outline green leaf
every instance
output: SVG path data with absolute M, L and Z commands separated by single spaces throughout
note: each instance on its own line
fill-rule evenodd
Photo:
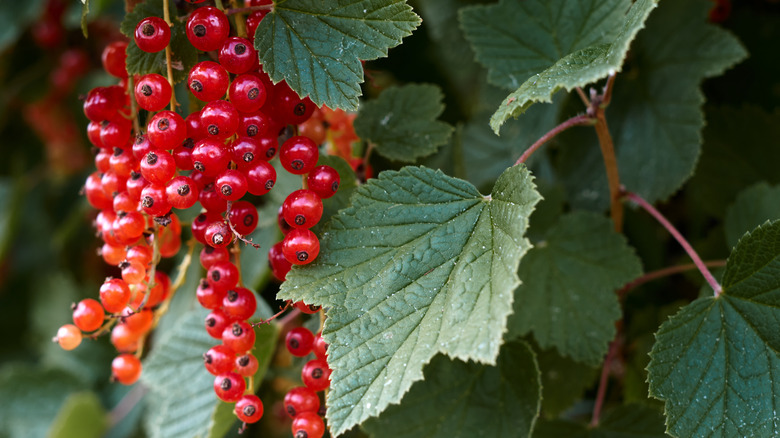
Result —
M 660 412 L 650 407 L 635 404 L 633 405 L 624 405 L 608 412 L 603 416 L 597 427 L 591 428 L 584 424 L 561 420 L 549 421 L 540 421 L 534 431 L 533 438 L 540 438 L 659 438 L 668 436 L 664 433 L 663 417 Z
M 282 287 L 278 297 L 330 307 L 322 335 L 330 345 L 328 359 L 333 371 L 328 399 L 328 419 L 332 432 L 337 435 L 381 412 L 391 403 L 397 403 L 413 382 L 422 379 L 422 367 L 439 351 L 455 358 L 494 364 L 507 318 L 511 310 L 512 292 L 519 282 L 516 273 L 517 264 L 530 245 L 523 235 L 530 214 L 539 197 L 534 188 L 530 174 L 523 165 L 509 168 L 500 178 L 490 196 L 482 196 L 471 184 L 426 168 L 406 167 L 399 171 L 387 171 L 360 187 L 352 198 L 352 205 L 335 216 L 321 238 L 321 251 L 317 260 L 307 267 L 293 267 Z
M 717 75 L 746 57 L 746 51 L 734 37 L 720 28 L 707 23 L 706 18 L 712 3 L 704 1 L 669 1 L 661 3 L 657 11 L 648 19 L 646 31 L 639 34 L 632 47 L 632 63 L 627 73 L 616 78 L 612 102 L 605 112 L 614 142 L 621 181 L 629 190 L 638 193 L 651 203 L 667 198 L 680 188 L 693 172 L 700 152 L 701 132 L 704 123 L 700 105 L 705 101 L 699 87 L 703 79 Z M 560 174 L 567 175 L 567 184 L 572 203 L 581 208 L 605 208 L 610 204 L 603 161 L 596 138 L 592 135 L 582 143 L 564 148 Z
M 523 283 L 515 292 L 514 313 L 508 324 L 510 335 L 521 336 L 532 331 L 541 348 L 554 347 L 563 355 L 584 363 L 599 365 L 607 351 L 609 341 L 615 336 L 614 324 L 621 316 L 620 306 L 615 292 L 618 288 L 641 274 L 641 262 L 623 236 L 615 232 L 612 222 L 603 216 L 581 212 L 564 215 L 547 231 L 545 239 L 529 252 L 520 265 L 519 275 Z
M 55 417 L 70 393 L 83 389 L 83 385 L 72 374 L 56 369 L 43 369 L 20 364 L 5 365 L 0 371 L 0 437 L 4 433 L 12 437 L 42 437 L 46 436 Z
M 535 349 L 537 353 L 537 360 L 541 371 L 542 393 L 542 411 L 545 417 L 552 418 L 556 417 L 582 397 L 585 390 L 592 385 L 598 373 L 598 369 L 572 360 L 562 356 L 554 349 L 541 350 Z
M 148 0 L 135 6 L 132 12 L 126 15 L 120 26 L 120 31 L 129 38 L 127 50 L 126 66 L 128 73 L 142 75 L 156 72 L 167 78 L 166 55 L 164 50 L 156 53 L 148 53 L 139 49 L 134 41 L 135 26 L 144 18 L 151 16 L 163 17 L 163 0 Z M 171 53 L 171 61 L 174 83 L 179 82 L 186 79 L 190 69 L 198 62 L 198 52 L 190 43 L 186 36 L 185 22 L 180 22 L 172 18 L 170 47 Z M 175 10 L 171 1 L 171 17 L 176 17 Z
M 780 425 L 777 421 L 777 407 L 780 401 L 780 333 L 777 329 L 780 318 L 780 228 L 780 220 L 758 227 L 741 239 L 728 259 L 722 283 L 723 291 L 718 297 L 700 298 L 683 308 L 674 316 L 662 325 L 656 336 L 657 341 L 651 352 L 651 361 L 648 366 L 650 395 L 665 402 L 667 432 L 674 436 L 737 436 L 772 437 L 780 435 Z
M 765 183 L 760 183 L 750 187 L 739 194 L 734 202 L 729 208 L 726 213 L 724 225 L 727 243 L 731 247 L 735 246 L 741 237 L 747 232 L 768 220 L 780 219 L 780 186 L 770 186 Z
M 399 405 L 391 406 L 377 418 L 368 421 L 363 425 L 373 438 L 430 437 L 448 438 L 485 436 L 500 437 L 529 437 L 539 411 L 541 392 L 539 371 L 532 350 L 524 342 L 511 342 L 502 347 L 495 366 L 453 360 L 438 354 L 424 370 L 425 379 L 414 384 Z
M 690 184 L 692 192 L 699 198 L 701 207 L 710 213 L 722 217 L 739 192 L 751 185 L 763 181 L 772 184 L 780 184 L 780 172 L 777 172 L 775 164 L 780 161 L 780 148 L 766 146 L 780 141 L 780 110 L 770 113 L 754 106 L 746 106 L 737 108 L 729 107 L 707 108 L 707 125 L 703 132 L 704 140 L 702 148 L 702 155 Z
M 363 81 L 363 71 L 360 60 L 371 60 L 386 56 L 388 49 L 396 46 L 420 24 L 420 19 L 403 0 L 338 0 L 330 2 L 322 2 L 318 0 L 289 0 L 276 3 L 273 10 L 262 20 L 255 34 L 255 45 L 264 70 L 275 83 L 283 80 L 301 96 L 309 96 L 317 106 L 325 105 L 334 109 L 356 110 L 361 92 L 359 84 Z
M 214 377 L 204 368 L 202 356 L 207 350 L 220 342 L 208 336 L 202 323 L 209 311 L 205 309 L 195 309 L 182 316 L 173 330 L 165 333 L 145 361 L 142 380 L 152 390 L 151 397 L 157 399 L 158 407 L 151 412 L 150 421 L 152 425 L 150 432 L 153 437 L 188 436 L 217 436 L 231 427 L 235 419 L 219 411 L 221 402 L 217 398 L 213 390 Z M 255 375 L 257 384 L 261 381 L 276 339 L 277 329 L 274 325 L 265 324 L 256 328 L 257 341 L 253 352 L 264 368 Z
M 446 123 L 436 120 L 444 110 L 443 94 L 438 86 L 429 84 L 409 84 L 389 88 L 383 91 L 377 99 L 367 101 L 362 105 L 354 122 L 355 132 L 360 138 L 374 144 L 376 152 L 389 159 L 404 162 L 413 162 L 417 159 L 434 153 L 438 147 L 446 143 L 453 132 L 453 127 Z
M 563 88 L 570 90 L 587 85 L 620 71 L 631 41 L 642 27 L 650 12 L 657 5 L 657 0 L 640 0 L 629 7 L 629 2 L 621 0 L 593 0 L 589 1 L 561 0 L 550 2 L 535 1 L 519 3 L 504 0 L 497 5 L 467 9 L 462 12 L 461 18 L 466 35 L 477 52 L 477 59 L 491 69 L 488 77 L 495 83 L 510 88 L 519 87 L 505 99 L 491 119 L 491 127 L 497 135 L 502 124 L 510 117 L 517 117 L 535 102 L 551 102 L 553 94 Z
M 82 392 L 71 395 L 65 402 L 62 408 L 55 419 L 50 430 L 49 438 L 101 438 L 108 427 L 109 420 L 106 412 L 94 392 Z

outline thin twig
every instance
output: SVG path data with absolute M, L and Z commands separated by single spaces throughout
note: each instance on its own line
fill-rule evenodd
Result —
M 602 408 L 605 400 L 607 386 L 611 365 L 617 353 L 619 345 L 618 339 L 616 337 L 610 344 L 608 352 L 603 364 L 602 370 L 597 391 L 597 394 L 592 413 L 592 419 L 590 423 L 590 427 L 595 427 L 598 425 Z
M 523 163 L 539 148 L 545 143 L 567 129 L 576 126 L 594 125 L 597 122 L 593 118 L 584 114 L 582 115 L 576 116 L 569 119 L 558 125 L 545 134 L 525 151 L 516 162 L 515 165 Z
M 291 307 L 292 303 L 291 301 L 287 301 L 280 311 L 275 314 L 269 318 L 255 323 L 251 324 L 254 328 L 263 324 L 269 323 L 277 318 L 281 315 L 288 309 Z M 283 326 L 290 320 L 298 316 L 301 312 L 295 307 L 292 312 L 291 312 L 283 318 L 279 320 L 279 324 Z
M 619 295 L 623 295 L 632 290 L 644 284 L 656 279 L 661 278 L 675 274 L 685 272 L 690 270 L 697 269 L 696 264 L 692 263 L 672 266 L 649 272 L 626 284 L 617 292 Z M 709 268 L 722 267 L 726 265 L 726 260 L 705 261 L 703 264 Z
M 712 288 L 716 299 L 721 294 L 722 288 L 697 253 L 690 244 L 668 220 L 656 209 L 639 195 L 632 192 L 625 192 L 625 197 L 629 199 L 638 205 L 654 217 L 678 242 L 688 254 L 705 279 Z
M 227 201 L 227 209 L 225 215 L 226 220 L 229 227 L 231 231 L 237 239 L 243 242 L 248 245 L 250 245 L 256 249 L 260 249 L 261 245 L 254 243 L 251 238 L 246 238 L 235 229 L 229 218 L 232 207 L 232 201 Z
M 591 103 L 590 101 L 581 87 L 576 87 L 576 90 L 579 96 L 583 103 L 586 107 L 590 107 Z
M 594 112 L 598 121 L 595 126 L 596 132 L 598 137 L 604 163 L 609 187 L 610 199 L 610 214 L 616 231 L 621 232 L 623 223 L 623 207 L 620 201 L 620 181 L 617 161 L 614 148 L 614 144 L 606 122 L 605 111 L 606 107 L 611 99 L 611 95 L 614 82 L 614 75 L 610 75 L 603 94 L 591 100 L 592 108 L 589 110 Z

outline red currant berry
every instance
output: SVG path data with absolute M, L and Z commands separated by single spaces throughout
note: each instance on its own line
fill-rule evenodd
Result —
M 88 298 L 79 302 L 73 309 L 73 319 L 74 323 L 81 331 L 88 332 L 96 330 L 103 324 L 105 317 L 104 310 L 101 304 L 96 300 Z
M 293 438 L 320 438 L 324 435 L 325 427 L 322 419 L 316 412 L 304 412 L 294 417 L 292 424 L 292 430 Z
M 232 372 L 217 375 L 214 382 L 214 389 L 219 399 L 230 403 L 237 402 L 242 396 L 246 388 L 244 379 L 239 375 Z
M 122 323 L 131 331 L 140 335 L 149 331 L 152 327 L 154 316 L 150 309 L 146 309 L 136 312 L 131 307 L 126 307 L 122 313 Z
M 227 201 L 236 201 L 243 197 L 247 190 L 247 181 L 245 175 L 240 171 L 233 169 L 227 169 L 217 176 L 215 183 L 215 187 L 217 194 Z
M 198 142 L 193 150 L 192 155 L 193 165 L 195 169 L 201 172 L 206 176 L 215 177 L 228 167 L 230 160 L 230 154 L 226 147 L 219 141 L 214 139 L 203 139 Z
M 251 234 L 256 229 L 258 222 L 258 213 L 256 207 L 248 201 L 238 201 L 233 203 L 230 211 L 228 215 L 228 220 L 235 230 L 235 231 L 244 236 Z
M 202 279 L 196 291 L 196 296 L 198 301 L 201 306 L 207 309 L 213 310 L 221 308 L 223 299 L 226 294 L 226 291 L 217 291 L 204 279 Z
M 154 149 L 154 147 L 148 139 L 148 137 L 142 134 L 136 135 L 136 137 L 132 147 L 133 156 L 138 160 L 142 160 L 146 154 L 150 151 Z
M 127 43 L 123 41 L 116 41 L 109 44 L 103 51 L 101 56 L 102 64 L 106 72 L 113 76 L 121 79 L 128 77 L 125 64 Z
M 153 149 L 142 159 L 140 165 L 141 175 L 153 185 L 164 185 L 173 178 L 176 172 L 176 165 L 173 156 L 169 153 L 160 149 Z
M 320 198 L 325 199 L 332 197 L 337 192 L 340 182 L 340 177 L 337 171 L 332 167 L 325 165 L 314 167 L 307 177 L 308 188 L 316 193 Z
M 282 246 L 283 242 L 278 242 L 269 249 L 268 259 L 271 270 L 275 278 L 280 281 L 284 281 L 288 272 L 291 269 L 292 265 L 284 256 L 282 250 Z
M 262 81 L 254 74 L 248 73 L 237 76 L 230 85 L 228 92 L 229 99 L 235 106 L 237 110 L 246 113 L 257 111 L 262 107 L 266 100 L 266 92 Z
M 257 111 L 249 113 L 240 113 L 238 136 L 244 136 L 251 137 L 267 135 L 272 138 L 276 139 L 280 128 L 272 119 L 271 117 L 260 111 Z
M 66 324 L 58 328 L 57 335 L 54 339 L 54 341 L 59 343 L 60 347 L 64 350 L 69 351 L 74 349 L 80 345 L 83 336 L 80 330 L 74 324 Z
M 172 152 L 176 166 L 180 170 L 190 170 L 194 169 L 192 161 L 192 154 L 195 144 L 194 139 L 187 137 L 182 143 L 182 144 L 175 148 Z
M 227 200 L 217 192 L 215 183 L 208 183 L 200 193 L 199 200 L 201 204 L 207 211 L 220 213 L 225 211 L 227 208 Z
M 188 75 L 188 86 L 191 92 L 199 99 L 206 102 L 214 101 L 224 97 L 229 85 L 229 76 L 227 71 L 218 63 L 211 61 L 203 61 L 193 66 Z
M 229 348 L 223 345 L 218 345 L 211 348 L 203 355 L 205 366 L 209 373 L 215 376 L 233 371 L 235 360 L 235 353 Z
M 263 404 L 259 397 L 255 395 L 243 395 L 237 402 L 235 406 L 234 411 L 237 416 L 242 422 L 249 423 L 256 423 L 263 416 Z
M 292 174 L 301 175 L 308 173 L 315 167 L 319 156 L 319 152 L 317 146 L 312 140 L 307 137 L 301 136 L 295 136 L 285 141 L 281 147 L 280 154 L 280 159 L 281 163 L 286 170 Z
M 154 53 L 164 50 L 169 44 L 171 36 L 171 31 L 169 26 L 162 18 L 155 16 L 151 16 L 143 19 L 136 26 L 134 37 L 135 42 L 139 49 L 145 52 Z
M 100 126 L 100 141 L 105 148 L 113 149 L 114 148 L 123 148 L 128 142 L 131 135 L 131 125 L 128 120 L 121 118 L 116 118 L 112 121 L 104 120 Z
M 231 243 L 232 243 L 234 235 L 225 221 L 219 221 L 208 225 L 204 231 L 204 239 L 208 245 L 216 247 L 225 247 Z
M 112 377 L 117 381 L 125 385 L 130 385 L 136 382 L 140 376 L 142 371 L 142 365 L 140 360 L 135 356 L 131 354 L 121 354 L 112 360 Z
M 149 185 L 144 187 L 141 193 L 141 201 L 142 209 L 148 214 L 152 216 L 163 216 L 171 210 L 171 205 L 168 200 L 165 185 Z
M 275 185 L 277 176 L 276 171 L 272 165 L 265 161 L 255 161 L 253 164 L 243 170 L 246 179 L 247 187 L 247 191 L 252 194 L 259 196 L 268 193 Z
M 291 263 L 297 265 L 302 265 L 310 263 L 316 259 L 320 248 L 319 241 L 315 234 L 309 230 L 298 228 L 291 231 L 287 234 L 282 242 L 282 251 L 286 259 Z
M 100 149 L 107 149 L 103 144 L 100 138 L 100 133 L 101 123 L 94 121 L 90 121 L 87 126 L 87 137 L 91 144 Z M 108 157 L 108 151 L 100 150 L 96 156 L 95 161 L 96 166 L 99 171 L 104 171 L 108 169 L 107 159 Z M 101 154 L 105 154 L 106 161 L 106 165 L 102 168 L 100 164 L 101 162 Z
M 224 330 L 232 323 L 224 314 L 221 309 L 214 309 L 205 319 L 205 327 L 207 332 L 212 338 L 221 340 Z
M 196 111 L 191 113 L 185 118 L 185 122 L 187 126 L 187 136 L 195 142 L 207 137 L 207 133 L 200 120 L 200 111 Z
M 199 258 L 200 262 L 204 269 L 208 269 L 215 264 L 219 262 L 229 262 L 230 258 L 230 254 L 228 250 L 224 248 L 216 248 L 209 246 L 204 246 L 200 253 Z
M 131 211 L 118 214 L 112 225 L 113 233 L 117 240 L 129 244 L 135 242 L 143 233 L 146 227 L 146 218 L 140 213 L 136 211 Z
M 272 97 L 268 99 L 264 108 L 269 114 L 274 114 L 276 120 L 285 125 L 289 124 L 298 125 L 304 122 L 310 118 L 316 108 L 312 101 L 307 97 L 301 99 L 297 93 L 291 89 L 287 83 L 283 81 L 274 86 Z
M 234 322 L 225 328 L 222 334 L 222 338 L 223 344 L 229 347 L 238 355 L 242 355 L 251 350 L 255 342 L 255 333 L 251 326 L 246 322 L 243 321 Z
M 131 200 L 134 202 L 140 203 L 141 199 L 141 195 L 144 187 L 148 186 L 150 184 L 139 173 L 134 171 L 131 174 L 126 183 L 126 191 Z M 140 206 L 137 208 L 140 209 Z
M 270 10 L 260 10 L 252 12 L 247 18 L 246 21 L 247 29 L 247 33 L 250 37 L 254 38 L 256 30 L 259 25 L 261 21 L 267 14 Z
M 231 37 L 226 39 L 221 48 L 218 56 L 219 62 L 228 72 L 236 74 L 241 74 L 257 68 L 259 65 L 257 54 L 251 42 L 245 38 L 235 37 Z
M 129 285 L 136 285 L 143 281 L 146 276 L 146 270 L 145 266 L 141 263 L 137 261 L 123 261 L 119 266 L 121 270 L 121 275 L 123 280 Z
M 172 90 L 171 86 L 166 78 L 158 74 L 153 73 L 142 76 L 135 85 L 135 97 L 139 107 L 149 111 L 154 112 L 164 109 L 171 100 Z
M 190 16 L 187 22 L 186 29 L 186 35 L 192 45 L 197 49 L 201 51 L 210 51 L 220 49 L 227 38 L 230 30 L 229 22 L 226 15 L 221 11 L 215 7 L 207 6 L 195 10 Z
M 178 176 L 169 181 L 166 187 L 166 191 L 167 199 L 173 208 L 180 209 L 186 209 L 195 205 L 199 198 L 199 191 L 194 181 L 189 176 Z
M 240 287 L 236 287 L 227 291 L 222 303 L 223 309 L 227 316 L 236 320 L 246 320 L 252 317 L 257 308 L 257 302 L 253 293 L 248 289 Z
M 301 413 L 308 412 L 316 413 L 319 409 L 320 405 L 320 400 L 316 392 L 307 387 L 306 386 L 292 388 L 285 396 L 284 401 L 285 410 L 290 418 L 294 418 Z
M 128 260 L 135 260 L 141 262 L 145 266 L 150 264 L 152 260 L 153 256 L 153 252 L 151 247 L 143 245 L 136 245 L 127 249 L 125 258 Z
M 135 157 L 134 157 L 131 149 L 114 148 L 113 153 L 109 159 L 109 168 L 122 177 L 130 177 L 131 172 L 139 168 L 139 164 Z
M 233 104 L 223 100 L 216 100 L 207 104 L 201 111 L 201 122 L 206 129 L 209 136 L 218 139 L 225 139 L 231 136 L 237 131 L 239 115 Z
M 315 337 L 314 342 L 313 349 L 312 349 L 318 359 L 326 360 L 327 356 L 327 351 L 328 345 L 322 337 L 322 333 L 318 333 Z
M 212 264 L 208 269 L 206 277 L 209 284 L 217 291 L 223 294 L 237 285 L 239 275 L 237 267 L 229 261 L 222 261 Z
M 113 201 L 111 197 L 104 192 L 101 175 L 97 172 L 93 172 L 86 180 L 84 188 L 84 192 L 88 202 L 93 208 L 101 210 L 113 209 Z
M 205 212 L 207 213 L 202 213 L 195 218 L 192 223 L 192 230 L 193 236 L 198 241 L 205 244 L 205 239 L 204 234 L 205 230 L 210 224 L 214 222 L 221 221 L 222 219 L 221 215 L 217 213 L 213 212 Z
M 122 262 L 125 258 L 125 250 L 124 246 L 117 246 L 106 243 L 105 242 L 99 250 L 99 254 L 107 264 L 112 265 L 117 265 Z
M 331 370 L 325 360 L 319 359 L 312 359 L 303 366 L 302 373 L 302 380 L 305 385 L 316 392 L 321 391 L 329 387 Z
M 291 354 L 298 357 L 303 357 L 307 355 L 311 352 L 314 340 L 314 336 L 311 331 L 304 327 L 297 327 L 290 330 L 285 337 L 286 347 Z
M 125 281 L 121 279 L 110 278 L 106 280 L 100 288 L 99 292 L 100 300 L 105 310 L 109 313 L 120 313 L 129 302 L 130 301 L 131 293 L 129 287 Z
M 235 362 L 235 369 L 238 374 L 244 377 L 250 377 L 254 375 L 257 371 L 259 364 L 257 359 L 252 353 L 248 353 L 241 356 L 236 357 Z
M 321 218 L 323 210 L 323 205 L 319 196 L 312 190 L 297 190 L 288 195 L 282 205 L 282 209 L 284 218 L 287 223 L 294 228 L 310 228 L 317 224 Z
M 120 193 L 114 197 L 113 204 L 113 208 L 117 214 L 140 210 L 138 201 L 131 198 L 127 191 Z
M 149 121 L 147 125 L 147 136 L 150 142 L 158 148 L 168 150 L 172 149 L 182 143 L 186 137 L 186 126 L 182 117 L 173 111 L 161 111 L 154 115 Z

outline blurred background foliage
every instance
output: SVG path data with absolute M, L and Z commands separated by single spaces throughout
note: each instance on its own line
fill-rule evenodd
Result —
M 80 98 L 94 87 L 116 83 L 101 69 L 100 52 L 110 41 L 121 37 L 117 27 L 125 11 L 122 0 L 91 0 L 88 21 L 89 39 L 85 39 L 80 28 L 82 7 L 80 0 L 0 1 L 0 193 L 0 334 L 0 437 L 145 437 L 144 420 L 147 390 L 140 385 L 128 388 L 109 382 L 110 362 L 115 353 L 106 337 L 86 343 L 69 353 L 50 342 L 59 326 L 70 321 L 70 304 L 96 295 L 105 276 L 118 274 L 95 253 L 100 243 L 91 224 L 96 214 L 79 193 L 86 178 L 94 170 Z M 703 156 L 695 178 L 662 208 L 706 259 L 722 259 L 729 249 L 723 230 L 724 213 L 740 191 L 758 181 L 780 183 L 775 164 L 780 144 L 771 129 L 778 116 L 780 97 L 780 4 L 774 0 L 739 0 L 721 24 L 739 37 L 751 55 L 749 59 L 720 77 L 705 82 L 707 128 L 704 133 Z M 484 71 L 475 62 L 456 25 L 456 11 L 466 0 L 423 0 L 411 3 L 424 20 L 422 26 L 386 59 L 368 64 L 364 95 L 372 96 L 389 83 L 432 82 L 444 87 L 446 110 L 442 118 L 459 128 L 452 143 L 425 162 L 484 187 L 495 177 L 476 172 L 473 160 L 500 171 L 541 133 L 510 121 L 499 139 L 470 122 L 484 119 L 505 94 L 479 86 Z M 695 274 L 651 282 L 629 296 L 626 306 L 626 334 L 638 334 L 628 348 L 634 353 L 650 350 L 652 333 L 681 300 L 695 298 L 700 282 Z M 657 229 L 649 217 L 627 210 L 626 233 L 643 258 L 647 271 L 686 261 L 685 256 L 668 237 L 646 232 Z M 733 169 L 719 143 L 725 134 L 736 136 L 735 141 L 744 141 L 739 128 L 752 131 L 744 148 L 767 146 L 755 142 L 775 142 L 764 156 L 770 165 Z M 544 158 L 534 164 L 542 191 L 550 201 L 535 219 L 539 224 L 544 213 L 554 217 L 565 208 L 562 192 Z M 296 374 L 289 357 L 276 359 L 260 391 L 280 399 Z M 644 354 L 633 354 L 634 360 L 624 364 L 624 398 L 645 400 Z M 272 304 L 276 285 L 268 282 L 262 255 L 246 262 L 265 298 Z M 280 437 L 290 430 L 277 406 L 268 401 L 265 414 L 279 424 L 261 426 L 263 431 L 276 430 Z M 486 146 L 477 158 L 458 146 L 463 139 Z M 577 113 L 565 99 L 558 99 L 554 118 Z M 400 166 L 377 157 L 371 162 L 376 170 Z M 194 298 L 194 287 L 183 289 L 181 310 Z M 272 229 L 276 218 L 273 208 L 260 220 Z M 734 120 L 745 121 L 733 131 L 724 132 Z M 545 121 L 544 111 L 527 115 Z M 566 139 L 551 144 L 551 155 Z M 258 240 L 274 241 L 274 231 Z M 166 317 L 175 322 L 176 310 Z

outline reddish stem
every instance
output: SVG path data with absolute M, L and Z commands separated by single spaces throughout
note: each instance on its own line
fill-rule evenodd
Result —
M 610 368 L 612 362 L 617 353 L 618 345 L 618 341 L 616 337 L 610 344 L 608 352 L 603 364 L 603 366 L 597 391 L 597 395 L 592 414 L 592 419 L 590 423 L 590 427 L 595 427 L 598 425 L 602 408 L 605 400 Z
M 596 120 L 586 114 L 573 117 L 567 120 L 555 127 L 544 135 L 526 150 L 520 157 L 515 164 L 516 165 L 523 163 L 538 149 L 545 143 L 567 129 L 576 126 L 595 125 Z
M 256 323 L 251 324 L 254 328 L 263 324 L 269 323 L 277 318 L 283 314 L 291 305 L 291 301 L 287 301 L 284 307 L 278 312 L 269 318 Z M 287 320 L 298 315 L 301 312 L 297 309 L 294 309 L 291 313 L 281 320 L 280 319 L 280 324 L 284 324 Z
M 641 285 L 656 279 L 683 272 L 698 268 L 695 264 L 691 263 L 692 264 L 686 264 L 667 267 L 647 273 L 628 283 L 618 290 L 618 295 L 623 295 L 628 292 Z M 724 267 L 727 261 L 721 260 L 716 260 L 714 261 L 704 262 L 704 265 L 711 268 L 714 267 Z
M 672 224 L 657 210 L 650 204 L 640 196 L 632 192 L 624 192 L 624 196 L 631 200 L 650 214 L 660 223 L 664 226 L 667 230 L 678 242 L 688 254 L 705 279 L 712 288 L 716 299 L 721 294 L 722 288 L 694 249 Z

